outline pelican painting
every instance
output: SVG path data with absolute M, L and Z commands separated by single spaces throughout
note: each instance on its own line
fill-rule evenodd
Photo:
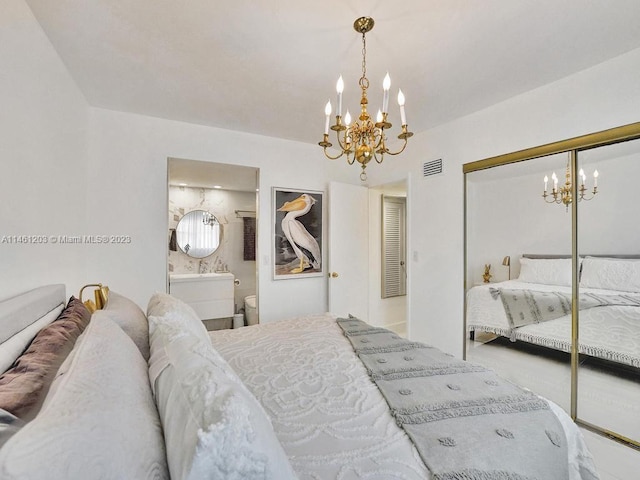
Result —
M 319 208 L 321 213 L 321 205 L 314 207 L 318 201 L 317 197 L 321 198 L 321 194 L 313 196 L 309 193 L 303 193 L 292 199 L 291 191 L 288 196 L 282 191 L 281 199 L 276 199 L 278 205 L 277 212 L 284 212 L 285 214 L 280 223 L 283 238 L 279 250 L 279 255 L 281 259 L 278 271 L 284 275 L 298 275 L 312 272 L 316 273 L 321 270 L 322 258 L 320 246 L 317 239 L 312 233 L 316 233 L 319 238 L 321 234 L 321 222 L 316 221 L 319 217 L 316 212 Z M 307 215 L 311 211 L 313 215 Z

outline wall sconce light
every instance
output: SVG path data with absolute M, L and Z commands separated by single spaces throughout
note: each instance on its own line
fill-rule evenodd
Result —
M 508 278 L 510 281 L 510 256 L 505 256 L 502 263 L 503 266 L 507 266 L 508 268 Z
M 95 284 L 88 284 L 82 287 L 79 293 L 78 298 L 89 310 L 92 313 L 97 310 L 103 309 L 106 305 L 108 300 L 109 292 L 109 287 L 100 283 Z M 95 303 L 93 300 L 89 299 L 83 302 L 82 298 L 84 289 L 89 287 L 97 287 L 94 291 Z

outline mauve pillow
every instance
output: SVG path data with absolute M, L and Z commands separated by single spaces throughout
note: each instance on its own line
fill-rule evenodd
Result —
M 91 313 L 77 298 L 71 297 L 67 305 L 58 318 L 39 332 L 25 351 L 6 372 L 0 376 L 0 409 L 4 409 L 24 421 L 28 421 L 34 418 L 39 411 L 57 371 L 62 363 L 73 348 L 77 339 L 90 321 Z

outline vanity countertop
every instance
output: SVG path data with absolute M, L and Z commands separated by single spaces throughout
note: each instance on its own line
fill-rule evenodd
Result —
M 210 272 L 212 273 L 192 273 L 170 274 L 170 282 L 200 281 L 211 281 L 233 279 L 234 277 L 233 273 L 229 272 L 219 273 Z

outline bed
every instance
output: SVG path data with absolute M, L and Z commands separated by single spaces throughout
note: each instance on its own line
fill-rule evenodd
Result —
M 571 258 L 534 258 L 522 257 L 521 261 L 521 272 L 518 279 L 502 282 L 479 285 L 470 289 L 467 294 L 467 329 L 470 334 L 480 331 L 507 337 L 514 341 L 522 341 L 566 352 L 571 352 Z M 579 328 L 579 353 L 633 367 L 640 367 L 640 258 L 596 257 L 587 256 L 581 261 Z M 506 300 L 511 296 L 521 302 L 542 312 L 541 316 L 519 311 L 520 318 L 526 319 L 519 322 Z M 559 299 L 553 304 L 537 303 L 542 297 Z M 554 310 L 546 319 L 544 310 Z
M 356 319 L 323 314 L 222 331 L 207 332 L 190 306 L 164 293 L 151 296 L 146 313 L 124 296 L 111 291 L 104 309 L 89 313 L 75 297 L 65 300 L 63 286 L 47 286 L 0 303 L 0 355 L 9 341 L 12 353 L 17 349 L 11 339 L 36 322 L 39 330 L 20 337 L 21 352 L 0 377 L 0 477 L 4 479 L 75 478 L 142 479 L 437 479 L 594 479 L 599 478 L 579 430 L 557 405 L 500 379 L 495 373 Z M 35 394 L 24 390 L 35 382 Z

